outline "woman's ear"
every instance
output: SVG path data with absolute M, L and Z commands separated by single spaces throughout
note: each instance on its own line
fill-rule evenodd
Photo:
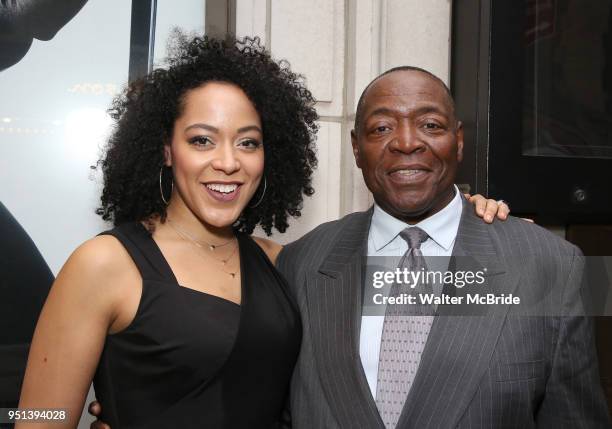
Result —
M 171 167 L 172 165 L 172 161 L 171 146 L 167 144 L 165 145 L 164 146 L 164 165 L 168 167 Z

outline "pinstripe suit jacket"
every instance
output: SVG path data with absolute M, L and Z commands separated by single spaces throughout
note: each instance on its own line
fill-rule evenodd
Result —
M 583 317 L 521 317 L 513 314 L 512 306 L 499 306 L 488 316 L 453 316 L 442 311 L 435 319 L 415 379 L 398 423 L 399 428 L 610 428 L 608 411 L 599 382 L 591 321 Z M 293 429 L 344 428 L 384 428 L 368 386 L 359 356 L 359 338 L 361 314 L 361 278 L 371 216 L 371 211 L 348 215 L 340 220 L 323 224 L 299 240 L 285 247 L 279 256 L 277 266 L 287 279 L 301 310 L 304 331 L 302 348 L 293 377 L 290 398 L 291 421 Z M 576 247 L 537 226 L 514 218 L 488 225 L 475 216 L 472 209 L 464 207 L 453 255 L 465 255 L 469 265 L 456 268 L 475 270 L 483 259 L 487 259 L 486 289 L 545 297 L 572 314 L 579 314 L 583 257 Z

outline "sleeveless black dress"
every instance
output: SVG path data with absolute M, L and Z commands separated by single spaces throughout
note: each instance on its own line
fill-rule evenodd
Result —
M 134 319 L 125 330 L 107 337 L 94 380 L 95 393 L 103 408 L 102 420 L 110 424 L 112 429 L 142 428 L 276 428 L 287 399 L 289 383 L 301 342 L 301 326 L 298 312 L 284 281 L 260 247 L 247 235 L 237 234 L 241 267 L 241 305 L 215 296 L 180 286 L 150 233 L 138 222 L 123 225 L 104 233 L 115 236 L 129 252 L 142 276 L 142 296 Z

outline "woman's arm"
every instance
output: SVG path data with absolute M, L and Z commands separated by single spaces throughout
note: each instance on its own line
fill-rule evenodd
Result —
M 80 246 L 70 257 L 60 272 L 49 294 L 38 321 L 31 347 L 19 405 L 19 409 L 38 408 L 59 408 L 68 410 L 68 419 L 62 423 L 28 425 L 21 423 L 16 425 L 17 429 L 24 427 L 48 428 L 75 428 L 78 423 L 86 396 L 97 366 L 107 333 L 117 319 L 119 305 L 121 301 L 120 285 L 139 274 L 127 265 L 131 262 L 125 250 L 113 237 L 101 236 L 93 239 Z

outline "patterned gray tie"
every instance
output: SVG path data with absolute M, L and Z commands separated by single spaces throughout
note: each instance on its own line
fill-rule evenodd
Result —
M 433 313 L 431 306 L 411 305 L 387 305 L 383 327 L 380 350 L 377 382 L 376 401 L 377 407 L 386 428 L 391 429 L 395 428 L 401 414 L 403 406 L 417 371 L 423 349 L 427 340 L 433 320 Z M 408 249 L 400 261 L 399 268 L 418 272 L 426 268 L 425 260 L 420 249 L 421 243 L 427 240 L 428 236 L 424 231 L 417 227 L 410 227 L 403 230 L 400 235 L 408 244 Z M 409 285 L 393 283 L 389 296 L 397 296 L 402 293 L 414 294 Z M 418 284 L 415 290 L 424 290 Z

